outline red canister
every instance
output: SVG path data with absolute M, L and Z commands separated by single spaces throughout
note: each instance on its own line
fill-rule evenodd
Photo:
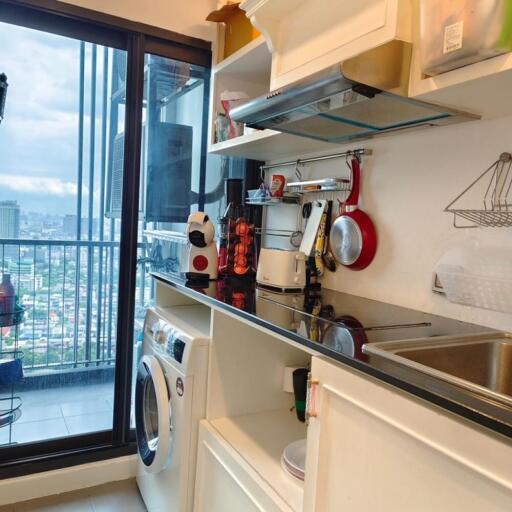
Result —
M 282 175 L 273 175 L 271 180 L 270 191 L 271 196 L 275 198 L 279 198 L 283 197 L 285 183 L 286 183 L 285 177 Z

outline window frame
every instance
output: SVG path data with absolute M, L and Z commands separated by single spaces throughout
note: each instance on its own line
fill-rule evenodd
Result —
M 142 112 L 144 80 L 144 53 L 150 53 L 204 67 L 208 70 L 205 82 L 204 104 L 203 143 L 201 163 L 201 185 L 204 189 L 208 124 L 209 80 L 211 65 L 211 42 L 54 0 L 0 0 L 0 21 L 102 45 L 127 51 L 127 71 L 124 158 L 119 271 L 120 278 L 118 286 L 117 340 L 113 426 L 111 430 L 9 447 L 0 448 L 0 479 L 55 469 L 136 453 L 133 431 L 130 427 L 132 366 L 137 258 Z

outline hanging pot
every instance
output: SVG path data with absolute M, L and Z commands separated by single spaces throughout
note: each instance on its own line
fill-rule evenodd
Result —
M 377 236 L 373 222 L 367 214 L 358 208 L 360 184 L 360 166 L 358 158 L 353 158 L 351 163 L 352 173 L 352 188 L 346 202 L 341 205 L 341 214 L 333 223 L 330 234 L 330 245 L 332 253 L 339 263 L 354 270 L 361 270 L 367 267 L 373 260 L 377 249 Z

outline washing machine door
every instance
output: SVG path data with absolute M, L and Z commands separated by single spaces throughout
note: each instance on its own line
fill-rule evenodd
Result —
M 163 371 L 157 357 L 145 355 L 140 362 L 137 373 L 135 396 L 135 420 L 136 434 L 139 456 L 145 466 L 147 471 L 151 473 L 156 473 L 164 469 L 168 462 L 172 439 L 171 427 L 172 423 L 172 413 L 170 397 Z

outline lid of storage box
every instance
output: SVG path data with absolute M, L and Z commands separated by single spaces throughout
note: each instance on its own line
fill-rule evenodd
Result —
M 235 3 L 230 3 L 225 5 L 221 8 L 211 12 L 206 18 L 207 21 L 218 22 L 224 22 L 228 20 L 236 11 L 240 11 L 239 6 L 239 2 Z

